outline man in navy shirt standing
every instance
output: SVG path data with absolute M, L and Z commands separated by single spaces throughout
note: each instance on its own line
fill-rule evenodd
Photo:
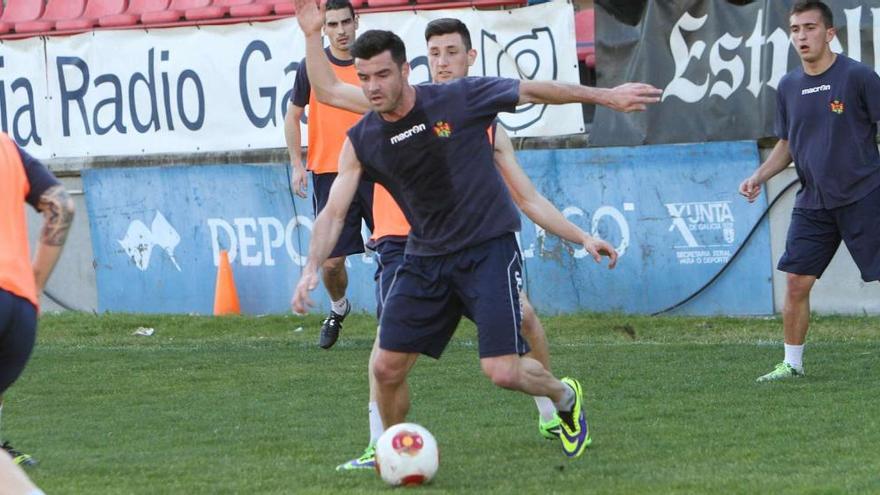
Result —
M 830 44 L 836 33 L 830 8 L 820 1 L 799 1 L 791 8 L 790 38 L 802 61 L 802 67 L 787 73 L 778 84 L 776 134 L 779 140 L 766 161 L 739 186 L 740 193 L 752 202 L 759 196 L 762 184 L 783 170 L 793 159 L 802 187 L 797 195 L 784 253 L 778 264 L 778 269 L 788 274 L 783 318 L 785 357 L 772 371 L 758 378 L 759 382 L 804 376 L 802 355 L 810 317 L 809 295 L 814 283 L 823 273 L 843 239 L 859 269 L 864 282 L 880 280 L 880 156 L 875 139 L 880 112 L 880 77 L 868 66 L 831 51 Z
M 411 224 L 404 264 L 398 269 L 380 320 L 380 347 L 373 370 L 378 387 L 379 408 L 386 427 L 403 422 L 410 406 L 406 376 L 420 353 L 439 358 L 465 312 L 470 315 L 477 325 L 481 368 L 497 386 L 552 398 L 563 421 L 561 437 L 564 452 L 572 458 L 581 455 L 586 443 L 587 427 L 582 408 L 581 385 L 572 378 L 555 379 L 537 360 L 521 357 L 529 350 L 520 333 L 521 317 L 518 295 L 522 284 L 521 259 L 514 235 L 520 228 L 519 216 L 509 192 L 496 168 L 486 130 L 499 112 L 512 111 L 521 103 L 553 104 L 583 102 L 600 103 L 622 111 L 640 110 L 659 99 L 659 90 L 644 84 L 630 84 L 608 90 L 561 83 L 494 78 L 467 78 L 441 85 L 409 85 L 409 69 L 403 42 L 391 32 L 373 30 L 360 36 L 352 49 L 362 89 L 373 109 L 349 133 L 340 155 L 339 174 L 324 211 L 315 222 L 308 261 L 292 300 L 293 309 L 302 314 L 310 303 L 308 292 L 317 286 L 318 268 L 339 235 L 346 210 L 363 175 L 387 187 Z M 586 246 L 594 257 L 617 255 L 605 242 Z

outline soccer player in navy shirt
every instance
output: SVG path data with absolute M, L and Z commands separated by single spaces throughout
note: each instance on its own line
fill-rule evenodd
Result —
M 403 42 L 389 31 L 369 31 L 356 40 L 353 52 L 363 91 L 373 109 L 350 132 L 340 157 L 339 174 L 324 213 L 316 220 L 307 264 L 292 300 L 293 310 L 303 313 L 310 303 L 308 292 L 317 286 L 318 268 L 329 252 L 341 227 L 340 220 L 362 175 L 385 185 L 403 210 L 412 227 L 407 246 L 407 256 L 386 301 L 380 325 L 380 348 L 374 367 L 383 422 L 388 426 L 404 421 L 409 405 L 406 376 L 420 353 L 439 358 L 465 310 L 471 315 L 478 327 L 481 364 L 484 372 L 499 386 L 553 399 L 563 420 L 561 439 L 565 453 L 573 458 L 584 451 L 587 429 L 581 405 L 581 386 L 574 378 L 556 379 L 535 360 L 519 357 L 529 351 L 519 332 L 520 314 L 517 295 L 521 286 L 520 257 L 514 234 L 520 227 L 518 213 L 495 167 L 486 129 L 500 111 L 511 111 L 520 103 L 555 103 L 598 102 L 624 110 L 636 110 L 658 100 L 659 91 L 649 85 L 633 84 L 608 90 L 551 82 L 537 82 L 495 78 L 467 78 L 442 85 L 411 86 L 407 81 L 409 71 Z M 614 254 L 593 246 L 593 256 Z
M 776 134 L 779 139 L 767 160 L 740 185 L 739 192 L 752 203 L 759 195 L 763 184 L 787 167 L 793 160 L 802 186 L 797 195 L 784 253 L 778 264 L 778 269 L 787 273 L 787 284 L 783 314 L 784 342 L 784 361 L 756 380 L 762 382 L 804 376 L 803 350 L 810 319 L 810 291 L 830 262 L 840 243 L 844 241 L 866 282 L 880 280 L 880 156 L 875 140 L 880 112 L 880 77 L 868 66 L 831 51 L 830 43 L 836 34 L 831 9 L 820 1 L 801 1 L 792 6 L 790 18 L 790 38 L 802 61 L 802 66 L 786 74 L 779 83 L 777 97 Z
M 507 186 L 515 203 L 526 216 L 548 232 L 580 245 L 604 242 L 593 238 L 564 217 L 558 209 L 536 190 L 517 162 L 512 143 L 504 130 L 493 123 L 490 127 L 490 142 L 494 146 L 495 164 Z M 470 32 L 464 23 L 455 18 L 441 18 L 430 21 L 425 30 L 431 80 L 436 83 L 444 83 L 467 77 L 469 68 L 478 54 L 471 44 Z M 377 313 L 380 317 L 382 306 L 394 280 L 393 275 L 403 262 L 406 242 L 410 228 L 407 222 L 404 228 L 396 223 L 403 214 L 392 198 L 390 206 L 385 203 L 385 189 L 377 189 L 374 198 L 374 219 L 375 225 L 373 245 L 377 262 Z M 345 83 L 335 76 L 329 61 L 322 51 L 322 44 L 319 36 L 306 36 L 306 60 L 309 67 L 309 78 L 319 101 L 358 113 L 367 113 L 370 109 L 369 102 L 359 87 Z M 522 312 L 521 333 L 530 349 L 527 356 L 540 362 L 546 369 L 550 371 L 547 339 L 542 325 L 524 291 L 519 296 Z M 337 470 L 374 468 L 374 445 L 384 430 L 376 402 L 376 384 L 370 372 L 370 401 L 369 405 L 370 443 L 361 456 L 338 466 Z M 546 439 L 559 439 L 561 421 L 551 400 L 546 397 L 533 397 L 539 412 L 539 433 Z M 321 15 L 314 6 L 304 5 L 297 13 L 297 19 L 304 32 L 317 32 Z M 368 363 L 371 370 L 378 349 L 378 334 Z M 588 431 L 586 443 L 591 443 Z M 609 269 L 615 264 L 612 259 Z

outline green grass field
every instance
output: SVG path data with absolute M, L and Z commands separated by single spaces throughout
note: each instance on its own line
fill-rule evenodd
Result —
M 543 319 L 551 343 L 552 365 L 556 374 L 577 376 L 584 384 L 595 444 L 579 460 L 566 460 L 557 444 L 538 437 L 534 401 L 522 395 L 494 388 L 480 373 L 473 326 L 464 324 L 441 360 L 420 359 L 411 376 L 413 403 L 409 419 L 429 427 L 441 444 L 441 468 L 432 486 L 419 488 L 419 493 L 848 493 L 880 493 L 880 318 L 815 317 L 805 357 L 807 378 L 783 383 L 757 384 L 753 380 L 781 360 L 781 322 L 777 319 L 655 318 L 614 315 L 581 315 Z M 320 317 L 213 318 L 165 316 L 69 314 L 43 317 L 36 351 L 25 374 L 8 393 L 2 427 L 3 436 L 41 461 L 29 474 L 49 494 L 387 493 L 388 489 L 373 472 L 336 473 L 335 465 L 360 453 L 368 439 L 366 365 L 376 322 L 369 316 L 350 316 L 340 342 L 329 352 L 315 346 Z M 152 338 L 131 335 L 140 326 L 155 327 Z

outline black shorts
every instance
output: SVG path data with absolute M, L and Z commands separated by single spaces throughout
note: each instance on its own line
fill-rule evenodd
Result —
M 330 253 L 329 258 L 336 258 L 365 252 L 363 238 L 361 233 L 362 219 L 372 233 L 373 228 L 373 218 L 372 209 L 374 184 L 366 181 L 361 181 L 356 194 L 347 213 L 344 226 L 336 245 Z M 327 202 L 332 184 L 336 177 L 337 173 L 316 174 L 312 173 L 313 189 L 313 203 L 314 213 L 316 217 L 323 209 Z
M 862 278 L 865 282 L 880 280 L 880 187 L 856 202 L 839 208 L 818 210 L 795 208 L 787 237 L 785 252 L 779 261 L 777 268 L 788 273 L 821 277 L 843 240 L 861 273 Z
M 36 333 L 37 311 L 33 304 L 29 301 L 4 290 L 0 289 L 0 396 L 17 380 L 22 373 L 34 347 Z
M 382 240 L 374 246 L 375 256 L 377 267 L 374 277 L 375 283 L 375 292 L 377 308 L 376 311 L 377 319 L 381 319 L 382 311 L 387 297 L 394 282 L 399 267 L 403 264 L 406 244 L 406 238 L 389 238 Z
M 522 317 L 519 295 L 522 284 L 521 256 L 513 233 L 502 236 L 448 255 L 427 257 L 407 255 L 398 269 L 385 302 L 380 324 L 380 348 L 397 352 L 420 353 L 439 359 L 463 316 L 467 316 L 476 323 L 478 331 L 479 353 L 481 358 L 527 353 L 530 349 L 520 333 Z

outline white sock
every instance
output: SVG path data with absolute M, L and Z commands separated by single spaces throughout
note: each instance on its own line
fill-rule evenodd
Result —
M 344 315 L 347 311 L 349 307 L 349 302 L 345 296 L 337 301 L 332 301 L 331 310 L 338 315 Z
M 799 370 L 803 370 L 803 355 L 804 345 L 794 345 L 784 344 L 784 354 L 785 352 L 784 362 Z
M 533 396 L 534 400 L 538 409 L 542 422 L 547 422 L 551 420 L 555 417 L 556 413 L 556 408 L 553 403 L 548 397 L 540 396 Z
M 565 394 L 560 402 L 554 403 L 557 411 L 564 411 L 568 412 L 572 411 L 576 399 L 574 391 L 570 386 L 564 384 L 565 390 L 566 390 Z
M 370 445 L 375 445 L 381 435 L 384 431 L 383 423 L 380 414 L 377 402 L 371 401 L 368 406 L 369 414 L 370 438 Z

